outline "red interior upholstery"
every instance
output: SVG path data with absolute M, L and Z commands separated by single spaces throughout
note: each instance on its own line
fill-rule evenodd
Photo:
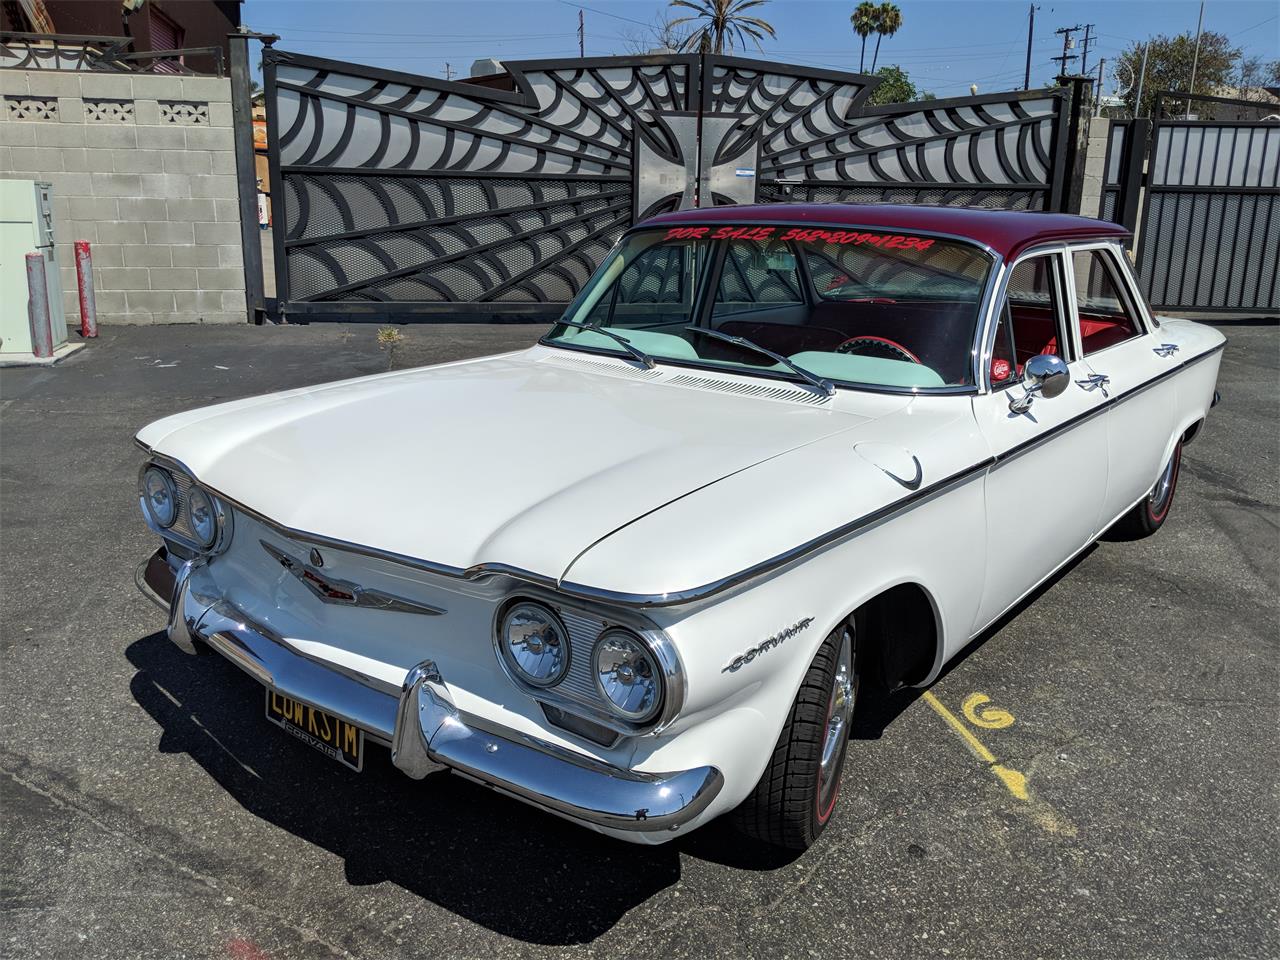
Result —
M 1088 355 L 1128 339 L 1136 334 L 1128 318 L 1122 317 L 1080 316 L 1081 335 L 1084 353 Z

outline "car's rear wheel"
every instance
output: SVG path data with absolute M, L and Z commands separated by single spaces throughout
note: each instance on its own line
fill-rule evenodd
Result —
M 821 645 L 805 677 L 760 782 L 732 816 L 738 830 L 756 840 L 792 851 L 803 851 L 813 844 L 832 818 L 836 805 L 858 688 L 854 626 L 851 621 L 831 633 Z
M 1179 474 L 1182 446 L 1179 441 L 1152 489 L 1147 495 L 1115 524 L 1113 530 L 1122 539 L 1139 539 L 1150 536 L 1160 529 L 1167 517 L 1171 508 Z

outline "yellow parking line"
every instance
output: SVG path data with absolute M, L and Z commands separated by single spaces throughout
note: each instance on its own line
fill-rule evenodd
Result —
M 1001 765 L 996 757 L 959 718 L 943 705 L 931 691 L 925 691 L 922 696 L 925 701 L 965 742 L 980 759 L 989 765 L 992 772 L 996 775 L 1015 798 L 1024 801 L 1030 800 L 1026 777 L 1017 770 Z M 975 703 L 973 697 L 965 705 L 972 709 L 986 700 Z

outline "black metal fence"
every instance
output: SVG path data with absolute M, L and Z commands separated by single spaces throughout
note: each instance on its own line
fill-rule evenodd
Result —
M 1277 266 L 1280 262 L 1280 115 L 1264 120 L 1276 107 L 1218 98 L 1160 93 L 1148 161 L 1146 194 L 1137 255 L 1137 271 L 1154 306 L 1177 311 L 1280 313 L 1280 290 L 1277 286 Z
M 551 316 L 572 298 L 626 227 L 652 214 L 691 206 L 752 202 L 826 201 L 943 203 L 1042 210 L 1064 209 L 1069 89 L 1055 89 L 870 107 L 874 77 L 720 56 L 668 55 L 508 63 L 506 75 L 477 83 L 443 81 L 268 49 L 264 57 L 278 308 L 289 319 L 495 319 Z

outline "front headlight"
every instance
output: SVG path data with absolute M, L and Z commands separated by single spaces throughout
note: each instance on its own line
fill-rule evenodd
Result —
M 161 528 L 168 528 L 177 520 L 178 504 L 175 483 L 167 472 L 157 467 L 151 467 L 145 471 L 143 478 L 143 500 L 145 508 L 153 521 Z
M 660 671 L 653 655 L 640 639 L 624 629 L 614 628 L 604 632 L 596 643 L 593 660 L 595 669 L 597 687 L 611 709 L 620 716 L 633 722 L 640 723 L 651 719 L 662 706 L 663 683 Z
M 559 619 L 549 608 L 535 602 L 523 601 L 512 605 L 505 613 L 500 623 L 498 641 L 502 657 L 514 674 L 525 682 L 538 687 L 550 686 L 559 682 L 564 676 L 569 664 L 570 654 L 569 634 Z
M 189 493 L 187 504 L 191 528 L 197 542 L 206 549 L 213 547 L 218 537 L 218 528 L 216 508 L 210 495 L 198 487 L 193 487 Z

